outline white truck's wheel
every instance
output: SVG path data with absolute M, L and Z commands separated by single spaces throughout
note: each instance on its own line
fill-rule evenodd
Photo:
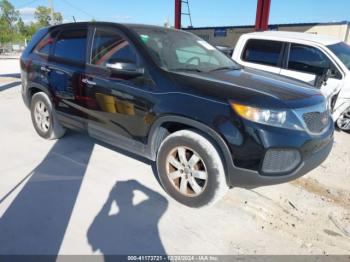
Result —
M 337 120 L 336 122 L 338 127 L 342 130 L 345 131 L 350 131 L 350 107 L 348 107 L 340 116 Z

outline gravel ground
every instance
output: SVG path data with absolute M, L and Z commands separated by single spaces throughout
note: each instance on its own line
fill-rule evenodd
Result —
M 250 190 L 234 188 L 215 206 L 199 210 L 186 208 L 168 197 L 157 182 L 152 170 L 152 164 L 124 153 L 118 149 L 108 147 L 81 134 L 70 132 L 60 141 L 45 141 L 36 135 L 32 126 L 29 112 L 21 101 L 18 73 L 18 61 L 0 59 L 0 111 L 1 115 L 0 138 L 0 254 L 135 254 L 139 253 L 194 254 L 350 254 L 350 134 L 336 132 L 334 149 L 328 159 L 318 168 L 302 178 L 289 183 Z

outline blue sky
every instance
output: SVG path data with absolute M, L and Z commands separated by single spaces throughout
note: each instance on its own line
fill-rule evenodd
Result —
M 54 8 L 62 13 L 66 22 L 71 22 L 74 16 L 77 21 L 85 21 L 94 18 L 97 20 L 108 21 L 151 24 L 162 25 L 168 18 L 172 26 L 174 18 L 174 0 L 102 0 L 98 1 L 86 0 L 52 0 L 54 4 Z M 341 21 L 350 20 L 350 0 L 272 0 L 270 16 L 270 24 L 281 23 L 324 22 Z M 257 0 L 189 0 L 194 27 L 207 26 L 250 25 L 255 23 L 255 15 Z M 9 0 L 13 5 L 20 10 L 24 20 L 27 22 L 33 19 L 33 9 L 39 5 L 48 5 L 48 0 Z M 187 27 L 188 23 L 187 17 L 183 17 L 183 25 Z

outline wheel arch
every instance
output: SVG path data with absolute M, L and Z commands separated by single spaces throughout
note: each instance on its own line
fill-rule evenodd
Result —
M 151 159 L 155 161 L 159 147 L 163 139 L 170 133 L 181 130 L 186 129 L 194 130 L 210 140 L 214 145 L 217 149 L 219 153 L 222 158 L 225 171 L 226 181 L 229 182 L 229 177 L 228 172 L 232 163 L 232 159 L 229 148 L 223 138 L 214 130 L 203 123 L 186 117 L 169 115 L 167 116 L 163 116 L 157 119 L 153 124 L 150 130 L 148 138 L 148 145 Z M 177 125 L 180 129 L 171 130 L 171 128 Z M 172 132 L 169 132 L 168 127 Z
M 31 100 L 34 94 L 39 92 L 43 92 L 47 94 L 51 100 L 52 102 L 53 100 L 53 95 L 51 91 L 46 87 L 42 85 L 35 83 L 30 83 L 28 88 L 27 91 L 27 95 L 29 104 L 30 106 Z

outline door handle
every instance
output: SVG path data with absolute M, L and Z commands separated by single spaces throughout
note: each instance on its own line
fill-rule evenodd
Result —
M 41 66 L 40 70 L 41 68 L 41 71 L 45 72 L 49 72 L 52 71 L 48 68 L 44 66 Z
M 96 86 L 96 83 L 90 80 L 85 78 L 86 79 L 82 79 L 82 82 L 88 85 L 94 86 L 95 84 Z

